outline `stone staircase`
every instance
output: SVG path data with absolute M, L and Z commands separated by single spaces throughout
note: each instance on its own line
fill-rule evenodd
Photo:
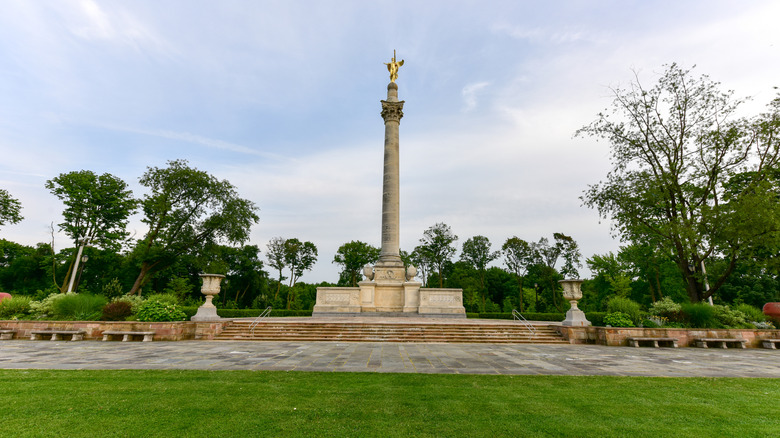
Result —
M 234 320 L 225 325 L 222 332 L 216 336 L 214 340 L 296 341 L 385 342 L 458 343 L 519 343 L 542 344 L 568 344 L 554 328 L 546 323 L 533 323 L 534 334 L 522 323 L 488 321 L 482 322 L 471 320 L 467 322 L 419 322 L 357 321 L 353 322 L 320 320 L 294 321 L 289 318 L 276 318 L 259 322 L 251 332 L 252 320 Z

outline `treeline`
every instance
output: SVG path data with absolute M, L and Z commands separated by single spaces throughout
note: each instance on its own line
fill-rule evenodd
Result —
M 473 236 L 458 246 L 458 238 L 446 224 L 438 223 L 424 232 L 419 245 L 410 252 L 402 251 L 403 261 L 418 268 L 419 278 L 426 287 L 462 288 L 467 312 L 509 312 L 513 309 L 529 312 L 564 312 L 570 306 L 562 297 L 558 279 L 578 277 L 581 256 L 577 243 L 569 236 L 556 232 L 552 238 L 526 241 L 514 236 L 505 240 L 501 248 L 493 251 L 491 242 L 485 236 Z M 363 280 L 362 267 L 377 262 L 380 248 L 358 241 L 342 244 L 331 260 L 341 268 L 338 282 L 311 284 L 299 281 L 317 260 L 318 252 L 315 244 L 294 238 L 275 237 L 266 245 L 264 257 L 257 245 L 230 246 L 214 244 L 202 247 L 197 253 L 184 254 L 150 275 L 142 290 L 144 295 L 161 293 L 176 296 L 181 304 L 195 306 L 202 301 L 199 274 L 207 270 L 227 275 L 216 303 L 220 308 L 263 308 L 270 306 L 276 309 L 311 310 L 315 303 L 317 286 L 355 286 Z M 583 283 L 584 297 L 579 306 L 587 311 L 599 312 L 608 311 L 608 301 L 614 297 L 628 298 L 649 309 L 653 303 L 668 298 L 683 303 L 688 301 L 685 284 L 673 261 L 647 247 L 625 246 L 616 254 L 596 255 L 586 260 L 594 276 Z M 58 291 L 78 250 L 74 246 L 54 253 L 50 244 L 44 243 L 31 247 L 0 239 L 0 290 L 29 296 L 38 300 Z M 89 246 L 84 248 L 80 267 L 75 279 L 75 290 L 112 298 L 128 293 L 135 282 L 140 266 L 134 251 L 116 251 Z M 776 272 L 767 270 L 765 262 L 750 260 L 742 263 L 715 298 L 717 304 L 749 304 L 760 308 L 764 303 L 780 299 L 780 283 Z

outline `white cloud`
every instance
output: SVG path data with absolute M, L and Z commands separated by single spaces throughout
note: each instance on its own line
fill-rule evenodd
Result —
M 465 111 L 470 111 L 474 109 L 477 105 L 477 96 L 482 90 L 491 84 L 488 82 L 479 82 L 475 83 L 469 84 L 463 87 L 462 92 L 465 107 L 464 108 Z
M 59 221 L 60 207 L 43 187 L 44 180 L 81 167 L 122 175 L 140 193 L 135 179 L 148 167 L 177 157 L 234 183 L 241 194 L 259 204 L 261 221 L 253 230 L 251 243 L 264 247 L 269 238 L 279 235 L 311 240 L 320 248 L 320 263 L 303 281 L 336 280 L 336 266 L 330 263 L 337 246 L 353 239 L 379 244 L 383 126 L 377 112 L 388 80 L 383 66 L 394 47 L 406 62 L 398 79 L 406 114 L 401 126 L 401 241 L 403 249 L 413 249 L 423 230 L 439 220 L 450 224 L 463 241 L 476 234 L 487 235 L 496 247 L 513 234 L 530 241 L 562 231 L 580 241 L 584 256 L 616 249 L 618 245 L 593 211 L 582 208 L 578 199 L 584 187 L 601 179 L 609 169 L 607 144 L 571 138 L 574 131 L 611 103 L 606 86 L 630 82 L 632 66 L 650 83 L 665 62 L 693 65 L 741 95 L 755 95 L 758 109 L 771 98 L 780 66 L 780 31 L 775 23 L 780 7 L 776 2 L 708 2 L 706 11 L 698 3 L 640 3 L 566 2 L 554 5 L 526 2 L 469 4 L 446 2 L 399 2 L 390 7 L 362 3 L 316 4 L 300 1 L 261 3 L 116 2 L 10 2 L 0 20 L 0 180 L 24 203 L 25 222 L 0 229 L 4 238 L 30 244 L 48 240 L 48 223 Z M 131 229 L 144 230 L 136 219 Z

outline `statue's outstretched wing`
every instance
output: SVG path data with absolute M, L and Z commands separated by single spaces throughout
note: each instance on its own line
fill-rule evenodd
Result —
M 385 63 L 385 65 L 386 65 L 389 72 L 392 72 L 392 68 L 391 63 Z
M 404 60 L 400 60 L 402 61 L 398 62 L 398 66 L 403 66 L 404 64 Z

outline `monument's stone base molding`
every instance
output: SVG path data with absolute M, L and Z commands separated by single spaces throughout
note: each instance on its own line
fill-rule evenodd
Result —
M 313 314 L 324 313 L 349 313 L 360 312 L 360 288 L 354 287 L 317 287 L 316 303 L 313 309 Z
M 465 318 L 465 310 L 462 300 L 462 289 L 429 288 L 419 289 L 419 302 L 418 313 L 423 314 L 462 314 Z
M 465 318 L 466 314 L 462 299 L 462 289 L 445 289 L 421 288 L 421 282 L 407 281 L 403 283 L 388 284 L 372 281 L 364 281 L 359 283 L 360 287 L 317 287 L 317 294 L 316 303 L 313 310 L 313 316 L 363 316 L 383 314 L 394 316 L 401 314 L 406 316 L 459 317 Z

